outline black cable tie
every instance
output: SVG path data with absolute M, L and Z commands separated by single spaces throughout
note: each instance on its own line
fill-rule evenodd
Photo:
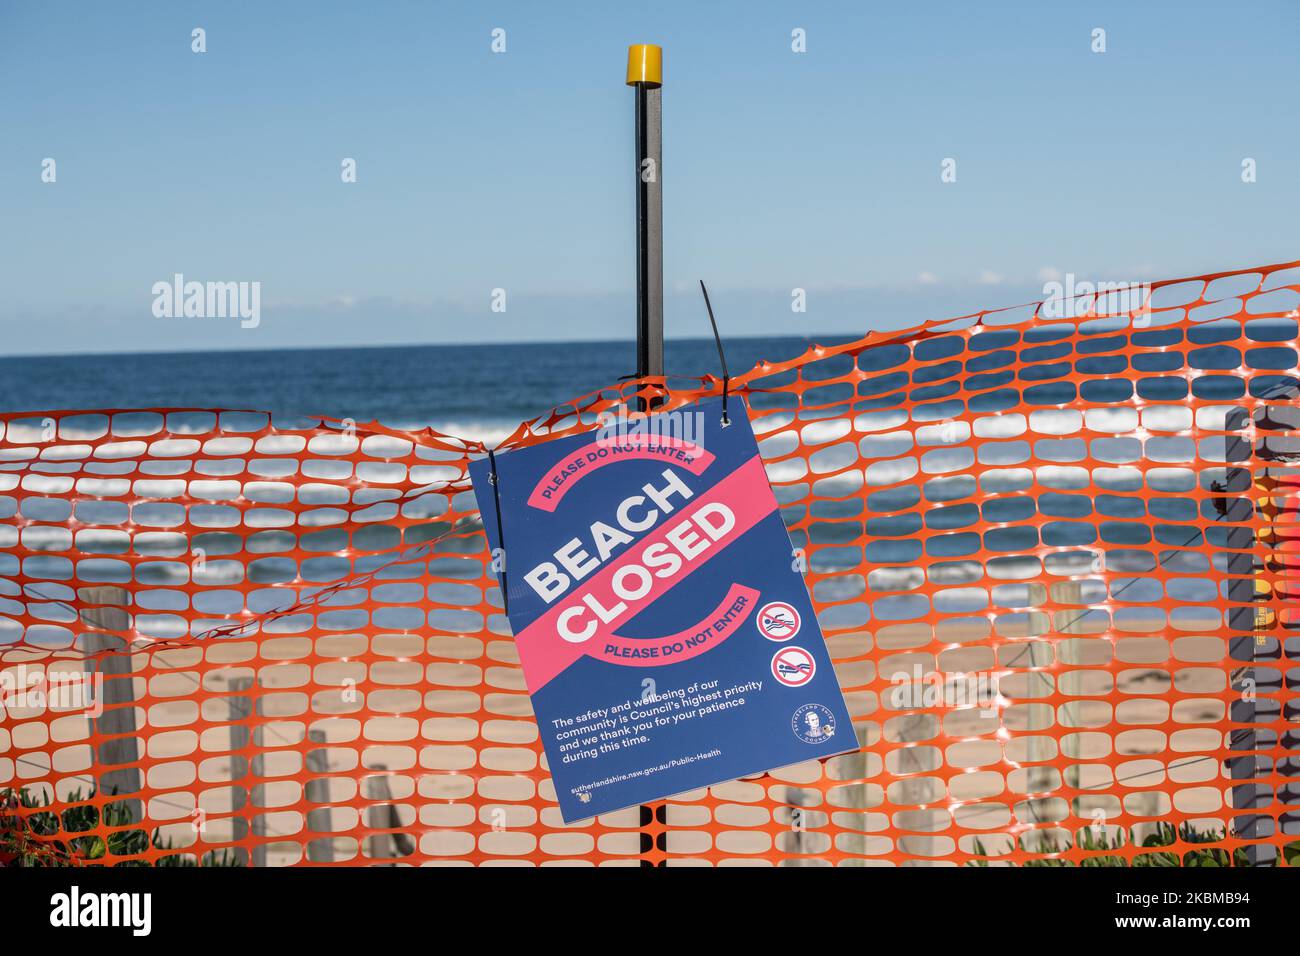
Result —
M 503 612 L 508 616 L 508 594 L 507 567 L 508 557 L 505 550 L 504 533 L 501 508 L 498 476 L 494 451 L 488 449 L 488 457 L 490 469 L 489 480 L 493 490 L 495 513 L 498 531 L 498 543 L 503 556 L 502 568 L 500 572 L 500 587 L 503 604 Z
M 730 377 L 720 336 L 707 290 L 703 280 L 699 280 L 715 341 L 723 374 L 722 407 L 722 414 L 721 423 L 723 428 L 728 427 L 731 423 L 728 412 L 728 401 Z

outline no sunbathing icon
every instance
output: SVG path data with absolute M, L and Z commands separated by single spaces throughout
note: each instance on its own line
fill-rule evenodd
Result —
M 789 646 L 779 649 L 774 655 L 771 662 L 772 675 L 782 684 L 791 687 L 802 687 L 811 681 L 816 671 L 815 660 L 806 649 L 796 646 Z

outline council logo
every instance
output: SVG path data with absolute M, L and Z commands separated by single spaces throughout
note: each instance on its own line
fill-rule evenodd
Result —
M 798 708 L 792 718 L 792 730 L 797 738 L 808 744 L 819 744 L 831 739 L 836 731 L 835 717 L 831 710 L 823 705 L 811 702 Z

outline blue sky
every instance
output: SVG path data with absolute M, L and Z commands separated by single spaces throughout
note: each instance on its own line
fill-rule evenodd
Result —
M 1133 281 L 1300 258 L 1294 233 L 1300 153 L 1295 77 L 1300 6 L 1293 3 L 654 3 L 69 3 L 0 1 L 0 321 L 9 354 L 631 337 L 633 329 L 632 97 L 621 78 L 629 42 L 664 45 L 666 306 L 669 336 L 708 334 L 694 281 L 705 277 L 729 334 L 858 333 L 1040 297 L 1045 276 L 1071 271 L 1084 280 Z M 261 282 L 262 320 L 255 330 L 224 319 L 155 319 L 151 286 L 179 271 L 192 280 Z M 358 183 L 340 182 L 342 158 L 356 158 Z M 791 312 L 791 289 L 807 289 L 807 313 Z M 491 30 L 506 30 L 507 53 L 491 53 Z M 957 182 L 940 182 L 940 163 L 956 158 Z M 507 290 L 507 312 L 490 311 L 492 289 Z M 207 53 L 191 52 L 192 28 L 206 30 Z M 806 30 L 807 53 L 791 52 L 792 29 Z M 57 183 L 40 181 L 44 158 L 56 159 Z M 1241 182 L 1241 161 L 1256 160 L 1257 182 Z M 1092 30 L 1106 30 L 1106 53 L 1092 53 Z

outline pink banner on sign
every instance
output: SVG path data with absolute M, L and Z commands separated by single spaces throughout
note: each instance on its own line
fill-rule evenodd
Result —
M 529 506 L 552 513 L 572 487 L 584 476 L 607 465 L 629 460 L 657 460 L 682 467 L 696 475 L 702 474 L 716 457 L 697 444 L 672 436 L 634 434 L 607 440 L 598 440 L 578 449 L 559 463 L 540 480 L 528 499 Z
M 734 583 L 723 601 L 707 617 L 688 628 L 675 634 L 653 639 L 633 639 L 610 635 L 601 639 L 599 647 L 591 646 L 586 653 L 590 656 L 613 663 L 628 666 L 655 666 L 690 659 L 722 643 L 748 618 L 760 594 L 756 589 Z M 589 645 L 596 643 L 593 638 Z
M 529 691 L 535 693 L 592 649 L 603 648 L 619 627 L 674 587 L 774 511 L 775 505 L 761 457 L 755 455 L 686 507 L 665 517 L 660 526 L 564 597 L 515 636 Z M 613 583 L 634 576 L 643 581 L 647 577 L 635 570 L 648 550 L 661 546 L 681 557 L 681 563 L 668 574 L 662 567 L 650 577 L 647 589 L 634 600 L 619 598 Z M 721 528 L 717 522 L 725 511 L 731 524 L 715 538 L 701 528 Z M 582 639 L 565 639 L 565 633 Z

